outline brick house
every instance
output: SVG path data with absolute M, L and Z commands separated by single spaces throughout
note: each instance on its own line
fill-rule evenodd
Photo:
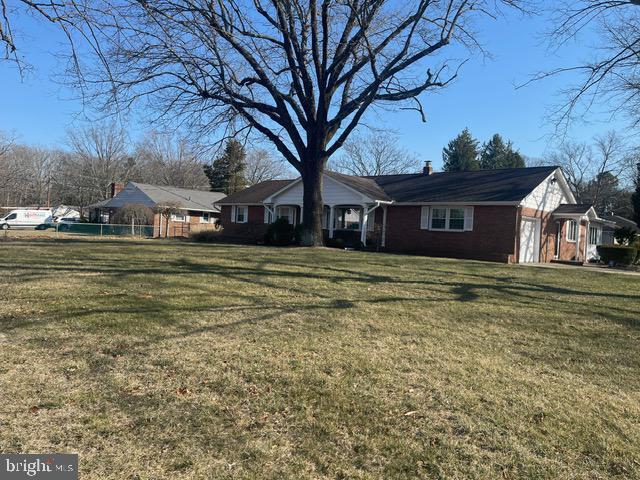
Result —
M 422 173 L 361 177 L 325 172 L 323 179 L 323 197 L 324 203 L 323 228 L 326 242 L 341 237 L 347 245 L 361 243 L 385 251 L 519 263 L 563 261 L 584 262 L 596 255 L 595 246 L 601 241 L 602 229 L 608 222 L 599 218 L 591 206 L 577 204 L 560 168 L 555 166 L 460 172 L 434 173 L 428 161 Z M 293 224 L 300 223 L 303 193 L 301 179 L 262 182 L 218 201 L 225 237 L 231 240 L 254 243 L 262 240 L 270 223 L 276 218 L 285 217 Z
M 150 208 L 154 212 L 153 217 L 154 236 L 167 236 L 171 237 L 188 236 L 190 232 L 215 228 L 219 220 L 220 214 L 220 207 L 215 203 L 225 197 L 224 193 L 145 184 L 129 181 L 126 185 L 115 183 L 111 185 L 111 192 L 112 198 L 95 205 L 95 209 L 90 215 L 99 219 L 104 219 L 109 223 L 113 223 L 112 219 L 117 210 L 123 207 L 138 205 Z M 167 211 L 167 215 L 159 213 L 169 206 L 173 211 Z

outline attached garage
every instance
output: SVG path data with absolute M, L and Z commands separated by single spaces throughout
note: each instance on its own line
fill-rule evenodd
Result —
M 540 256 L 540 218 L 522 217 L 520 228 L 520 238 L 519 263 L 534 263 L 539 262 Z

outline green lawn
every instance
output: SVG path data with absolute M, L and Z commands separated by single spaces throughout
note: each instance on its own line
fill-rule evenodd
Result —
M 28 240 L 0 241 L 0 452 L 78 452 L 82 479 L 340 478 L 554 478 L 588 479 L 640 477 L 640 277 L 601 274 L 577 269 L 556 270 L 468 261 L 326 250 L 282 249 L 154 241 Z

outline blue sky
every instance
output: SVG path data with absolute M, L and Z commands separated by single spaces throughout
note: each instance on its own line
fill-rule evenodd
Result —
M 511 140 L 522 153 L 531 157 L 542 157 L 550 147 L 554 129 L 547 117 L 549 108 L 559 103 L 558 91 L 576 79 L 569 75 L 534 83 L 521 89 L 515 89 L 537 71 L 571 65 L 590 55 L 593 38 L 582 37 L 579 43 L 569 44 L 558 52 L 550 52 L 543 43 L 542 32 L 547 25 L 544 17 L 526 17 L 513 13 L 495 22 L 484 22 L 478 26 L 483 44 L 492 56 L 491 60 L 475 56 L 464 66 L 457 81 L 442 91 L 424 96 L 427 123 L 422 123 L 415 112 L 377 112 L 367 120 L 374 127 L 393 129 L 399 134 L 402 144 L 421 159 L 433 160 L 436 168 L 440 167 L 443 146 L 464 128 L 469 127 L 474 136 L 484 142 L 497 132 Z M 22 80 L 14 67 L 0 61 L 0 130 L 15 134 L 21 142 L 49 146 L 64 146 L 66 130 L 74 125 L 81 125 L 83 107 L 75 92 L 62 85 L 56 76 L 62 69 L 53 53 L 59 48 L 63 38 L 54 28 L 42 22 L 27 19 L 20 25 L 22 32 L 21 44 L 33 68 Z M 609 115 L 593 111 L 583 121 L 573 124 L 569 136 L 576 141 L 588 141 L 596 134 L 613 129 L 624 131 L 626 124 L 623 118 L 611 119 Z M 148 126 L 136 123 L 132 130 L 134 136 Z

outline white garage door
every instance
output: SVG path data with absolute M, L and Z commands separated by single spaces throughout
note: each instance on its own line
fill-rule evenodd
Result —
M 520 240 L 519 263 L 531 263 L 539 261 L 539 229 L 537 220 L 533 218 L 522 218 L 520 232 Z

